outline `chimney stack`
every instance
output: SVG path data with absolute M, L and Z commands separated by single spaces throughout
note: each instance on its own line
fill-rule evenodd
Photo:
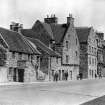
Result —
M 72 14 L 68 14 L 70 15 L 67 17 L 67 24 L 74 24 L 74 17 L 73 19 Z
M 23 24 L 15 23 L 16 22 L 11 22 L 10 29 L 10 30 L 18 32 L 20 32 L 21 29 L 23 29 Z
M 57 24 L 58 22 L 58 18 L 54 15 L 56 14 L 52 14 L 50 18 L 47 14 L 47 18 L 44 18 L 44 22 L 50 24 Z

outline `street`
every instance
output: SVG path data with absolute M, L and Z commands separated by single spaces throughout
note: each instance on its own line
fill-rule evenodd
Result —
M 91 80 L 83 80 L 73 81 L 65 82 L 67 81 L 57 82 L 58 83 L 54 82 L 37 83 L 21 85 L 11 86 L 5 86 L 0 87 L 0 105 L 78 105 L 83 103 L 101 96 L 105 95 L 105 79 L 96 79 Z

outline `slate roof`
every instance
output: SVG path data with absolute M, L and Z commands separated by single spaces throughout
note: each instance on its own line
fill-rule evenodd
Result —
M 56 43 L 60 43 L 64 37 L 66 32 L 68 28 L 66 24 L 52 24 L 50 25 L 53 33 L 53 37 L 54 37 Z
M 78 35 L 79 42 L 86 42 L 88 39 L 88 37 L 90 33 L 91 27 L 76 27 L 77 37 Z
M 0 29 L 0 33 L 1 35 L 8 45 L 10 51 L 13 51 L 18 52 L 31 54 L 36 53 L 34 54 L 38 54 L 40 53 L 36 51 L 38 50 L 34 50 L 34 53 L 27 43 L 26 44 L 22 35 L 18 33 L 7 29 L 1 28 Z
M 37 28 L 37 24 L 41 24 L 43 27 L 47 32 L 50 38 L 55 40 L 56 43 L 60 43 L 62 40 L 68 28 L 69 27 L 65 24 L 50 24 L 42 22 L 38 20 L 37 19 L 36 24 L 33 25 L 32 30 L 34 30 L 36 33 L 37 29 L 39 33 L 39 30 Z
M 49 38 L 43 33 L 38 33 L 34 31 L 31 29 L 22 29 L 21 32 L 24 36 L 32 38 L 41 40 L 42 42 L 48 46 L 49 44 Z
M 45 44 L 40 41 L 40 40 L 27 37 L 27 39 L 33 43 L 39 48 L 47 54 L 54 57 L 54 56 L 59 57 L 60 57 L 62 56 L 58 53 L 54 51 L 50 48 L 45 45 Z M 43 54 L 42 53 L 42 55 L 43 55 Z
M 41 35 L 31 29 L 22 29 L 21 32 L 24 36 L 32 38 L 36 38 L 38 39 L 42 36 Z

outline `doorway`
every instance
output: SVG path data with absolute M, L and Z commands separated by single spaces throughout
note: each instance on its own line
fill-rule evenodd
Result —
M 18 82 L 24 82 L 24 69 L 18 69 Z
M 72 79 L 72 71 L 69 72 L 70 78 L 71 81 Z
M 16 74 L 17 69 L 15 68 L 14 67 L 13 77 L 13 81 L 16 82 L 16 77 L 17 79 Z

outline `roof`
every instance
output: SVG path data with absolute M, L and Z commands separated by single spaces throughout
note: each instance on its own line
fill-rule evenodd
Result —
M 79 42 L 84 42 L 88 40 L 88 37 L 90 33 L 91 27 L 76 27 L 77 37 L 78 35 Z
M 34 54 L 32 53 L 39 54 L 37 51 L 37 50 L 33 52 L 31 48 L 29 46 L 25 41 L 23 36 L 17 32 L 9 30 L 2 28 L 0 28 L 0 31 L 1 35 L 8 45 L 9 50 L 12 51 L 24 53 Z
M 52 30 L 50 26 L 50 24 L 44 23 L 42 23 L 42 24 L 47 31 L 51 38 L 53 39 L 53 34 Z
M 60 43 L 61 42 L 63 37 L 64 37 L 65 33 L 68 28 L 69 27 L 65 24 L 50 24 L 42 22 L 38 20 L 37 20 L 35 24 L 33 25 L 32 30 L 34 30 L 36 32 L 41 33 L 41 30 L 45 29 L 48 34 L 44 34 L 46 35 L 50 37 L 50 38 L 55 40 L 56 43 Z M 40 30 L 38 26 L 40 23 L 41 26 L 39 27 L 41 27 Z
M 52 24 L 50 25 L 53 33 L 53 37 L 54 37 L 56 43 L 60 43 L 65 35 L 66 32 L 68 28 L 66 24 Z
M 51 56 L 61 57 L 59 56 L 62 56 L 58 53 L 54 51 L 50 48 L 45 45 L 45 44 L 40 41 L 40 40 L 27 37 L 27 39 L 33 43 L 39 48 L 47 54 Z
M 48 36 L 43 33 L 36 33 L 38 32 L 31 30 L 33 29 L 22 29 L 21 32 L 24 36 L 32 38 L 41 40 L 42 42 L 48 46 L 49 44 L 49 38 L 47 37 Z

